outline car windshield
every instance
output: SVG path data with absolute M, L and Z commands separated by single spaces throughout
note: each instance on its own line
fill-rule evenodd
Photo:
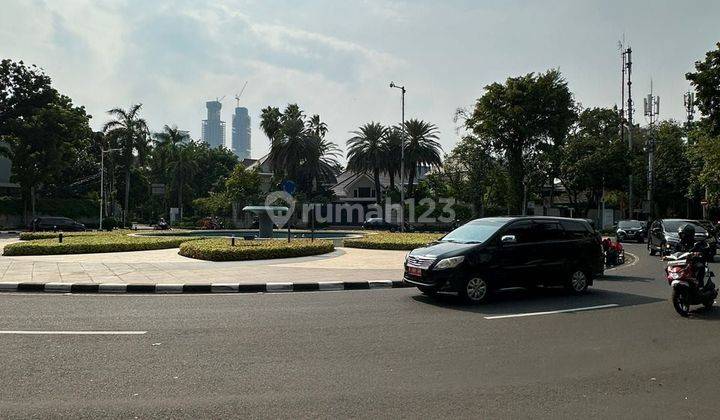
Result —
M 628 229 L 638 229 L 643 227 L 642 222 L 638 221 L 621 221 L 617 224 L 619 228 Z
M 680 228 L 685 225 L 689 224 L 695 227 L 696 233 L 706 233 L 706 230 L 702 227 L 696 224 L 689 221 L 681 220 L 667 220 L 663 222 L 665 232 L 677 233 Z
M 480 243 L 484 242 L 492 236 L 498 229 L 504 225 L 506 221 L 487 219 L 485 220 L 479 220 L 470 222 L 454 230 L 441 239 L 441 242 L 474 243 Z

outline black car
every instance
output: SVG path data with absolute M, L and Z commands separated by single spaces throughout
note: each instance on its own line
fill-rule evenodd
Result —
M 454 291 L 470 303 L 480 303 L 486 300 L 493 290 L 512 287 L 524 287 L 531 288 L 539 284 L 551 286 L 561 285 L 576 293 L 584 292 L 593 281 L 594 277 L 603 273 L 604 263 L 600 237 L 586 220 L 549 217 L 501 217 L 476 219 L 454 230 L 436 242 L 410 252 L 405 261 L 404 281 L 417 287 L 421 292 L 430 295 L 440 291 Z
M 392 232 L 399 230 L 399 226 L 398 224 L 386 221 L 382 218 L 368 218 L 362 225 L 362 229 L 373 230 L 388 230 Z
M 680 240 L 678 233 L 679 229 L 686 224 L 692 224 L 695 228 L 695 241 L 706 241 L 708 245 L 708 252 L 710 256 L 717 254 L 717 238 L 709 234 L 699 221 L 683 219 L 659 219 L 652 223 L 648 237 L 648 250 L 650 255 L 654 255 L 658 253 L 662 255 L 669 254 L 677 251 Z
M 623 220 L 618 222 L 616 230 L 616 238 L 617 242 L 620 242 L 632 240 L 636 241 L 640 243 L 644 242 L 645 234 L 645 226 L 644 222 L 636 220 Z
M 32 220 L 30 228 L 33 231 L 85 231 L 86 229 L 85 225 L 65 217 L 40 217 Z

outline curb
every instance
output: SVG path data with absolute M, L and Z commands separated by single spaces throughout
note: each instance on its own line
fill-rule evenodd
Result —
M 19 282 L 0 282 L 0 293 L 7 292 L 75 293 L 106 294 L 185 294 L 238 293 L 271 293 L 361 290 L 398 288 L 413 287 L 401 281 L 391 280 L 379 281 L 353 282 L 332 281 L 324 282 L 246 283 L 177 284 L 136 284 L 114 283 L 69 283 L 55 282 L 41 283 Z

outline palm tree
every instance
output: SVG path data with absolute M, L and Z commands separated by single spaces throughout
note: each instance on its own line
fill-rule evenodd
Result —
M 310 118 L 308 122 L 308 129 L 315 135 L 321 138 L 324 138 L 328 131 L 327 124 L 323 122 L 321 122 L 320 117 L 317 113 Z
M 388 174 L 390 185 L 390 190 L 395 190 L 395 175 L 399 176 L 401 168 L 401 160 L 400 160 L 402 145 L 402 130 L 398 127 L 391 127 L 386 130 L 386 134 L 383 143 L 383 152 L 384 156 L 381 162 L 382 171 Z
M 312 134 L 307 137 L 305 152 L 305 160 L 302 166 L 303 177 L 308 183 L 307 189 L 313 193 L 318 191 L 319 184 L 322 182 L 335 182 L 335 178 L 341 166 L 337 159 L 341 154 L 340 149 L 333 143 L 326 140 L 322 137 Z
M 131 170 L 136 161 L 142 162 L 147 154 L 149 149 L 148 140 L 148 128 L 145 120 L 139 117 L 139 112 L 143 104 L 134 104 L 127 110 L 116 108 L 109 110 L 108 113 L 113 119 L 105 123 L 102 130 L 117 147 L 120 148 L 120 159 L 125 178 L 124 206 L 123 217 L 123 226 L 127 225 L 127 217 L 129 208 L 130 176 Z
M 155 171 L 155 175 L 164 175 L 167 171 L 167 166 L 178 146 L 187 142 L 191 139 L 186 131 L 179 130 L 177 126 L 173 125 L 172 127 L 165 125 L 162 132 L 154 133 L 154 149 L 152 155 Z
M 405 156 L 405 168 L 409 175 L 408 180 L 408 196 L 413 196 L 414 188 L 414 182 L 418 165 L 440 166 L 442 162 L 441 156 L 442 146 L 437 142 L 439 130 L 435 125 L 421 120 L 412 119 L 405 122 L 406 137 L 404 158 Z
M 380 171 L 384 169 L 383 163 L 387 160 L 387 150 L 384 142 L 387 131 L 388 130 L 379 123 L 371 122 L 360 127 L 358 131 L 353 131 L 354 136 L 347 141 L 348 149 L 348 169 L 357 172 L 364 172 L 368 171 L 372 172 L 376 194 L 375 194 L 378 205 L 381 201 Z
M 278 175 L 282 174 L 296 181 L 300 173 L 300 167 L 303 159 L 306 145 L 307 135 L 303 113 L 296 104 L 289 104 L 279 118 L 280 126 L 271 139 L 271 147 L 269 157 L 274 172 Z
M 262 109 L 261 112 L 261 119 L 260 126 L 263 131 L 271 142 L 274 137 L 281 127 L 280 119 L 282 114 L 278 108 L 269 106 Z
M 199 168 L 196 160 L 194 144 L 183 144 L 177 147 L 167 168 L 173 187 L 177 189 L 177 202 L 180 213 L 181 220 L 183 216 L 183 192 L 188 182 L 192 180 Z

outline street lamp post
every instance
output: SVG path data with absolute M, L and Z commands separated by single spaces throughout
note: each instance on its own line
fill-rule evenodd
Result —
M 405 98 L 406 90 L 404 86 L 399 86 L 391 81 L 389 86 L 392 88 L 396 88 L 401 90 L 401 125 L 402 129 L 401 144 L 401 160 L 400 181 L 401 185 L 400 192 L 401 195 L 400 222 L 399 226 L 402 233 L 405 229 L 404 222 L 404 209 L 405 199 L 404 186 L 405 188 L 404 179 L 404 172 L 405 168 L 404 161 L 404 148 L 406 128 L 405 127 Z
M 122 150 L 118 148 L 113 148 L 105 150 L 101 149 L 101 162 L 100 185 L 100 203 L 99 226 L 99 230 L 102 231 L 103 211 L 104 187 L 104 155 L 109 152 Z

